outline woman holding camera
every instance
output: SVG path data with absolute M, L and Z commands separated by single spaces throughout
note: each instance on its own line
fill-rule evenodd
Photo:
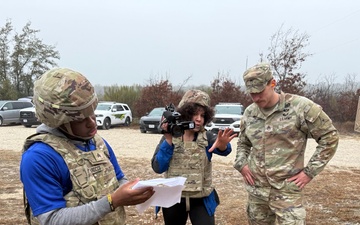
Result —
M 223 156 L 227 156 L 232 150 L 229 142 L 236 136 L 231 129 L 220 130 L 218 135 L 204 129 L 204 125 L 210 122 L 214 116 L 214 112 L 210 105 L 210 99 L 208 94 L 199 90 L 189 90 L 184 95 L 177 108 L 177 112 L 181 115 L 181 121 L 193 121 L 195 126 L 191 130 L 190 126 L 182 131 L 182 135 L 174 135 L 167 129 L 172 126 L 172 121 L 166 120 L 161 124 L 164 134 L 156 148 L 152 160 L 152 168 L 157 173 L 164 173 L 166 178 L 181 176 L 187 178 L 182 194 L 181 202 L 171 207 L 162 209 L 165 225 L 185 225 L 188 217 L 193 225 L 214 225 L 215 221 L 214 212 L 219 203 L 219 198 L 212 184 L 212 165 L 211 158 L 214 153 Z

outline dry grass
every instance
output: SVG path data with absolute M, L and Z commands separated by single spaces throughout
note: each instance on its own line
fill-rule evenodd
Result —
M 360 224 L 360 193 L 358 188 L 360 181 L 360 169 L 351 168 L 346 168 L 328 167 L 305 188 L 305 204 L 307 211 L 307 224 L 312 225 L 323 225 L 336 224 L 351 225 Z M 245 208 L 247 195 L 243 187 L 243 182 L 237 171 L 234 170 L 230 164 L 226 164 L 216 163 L 214 167 L 213 173 L 215 185 L 220 196 L 221 203 L 216 212 L 216 224 L 221 225 L 239 225 L 246 224 Z M 19 152 L 0 150 L 1 154 L 0 169 L 1 167 L 0 182 L 0 224 L 26 224 L 22 202 L 22 187 L 19 178 L 19 161 L 21 156 Z M 119 160 L 122 167 L 129 178 L 141 177 L 142 180 L 151 179 L 160 175 L 155 174 L 151 169 L 149 159 L 137 160 L 129 158 L 123 158 Z M 127 208 L 127 222 L 132 225 L 145 224 L 162 224 L 161 213 L 158 219 L 154 219 L 154 208 L 150 208 L 140 215 L 136 211 L 135 207 L 131 206 Z

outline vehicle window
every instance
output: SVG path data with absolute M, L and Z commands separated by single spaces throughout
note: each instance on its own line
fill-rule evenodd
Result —
M 22 102 L 13 102 L 13 109 L 22 109 L 23 107 L 23 106 Z
M 127 105 L 123 105 L 123 106 L 125 109 L 125 110 L 129 111 L 130 109 Z
M 216 109 L 216 113 L 221 114 L 238 114 L 242 115 L 243 113 L 242 107 L 240 105 L 238 106 L 216 106 L 215 111 Z
M 28 102 L 25 102 L 25 108 L 29 107 L 33 107 L 33 104 Z
M 2 106 L 7 102 L 5 101 L 0 101 L 0 108 L 4 107 Z
M 32 107 L 32 104 L 29 102 L 13 102 L 13 109 L 21 109 L 29 107 Z
M 147 115 L 152 116 L 162 116 L 162 115 L 165 110 L 164 108 L 156 108 L 154 109 Z
M 111 108 L 111 106 L 107 104 L 98 104 L 97 108 L 95 109 L 98 110 L 110 110 Z
M 124 109 L 121 105 L 117 105 L 117 107 L 116 105 L 117 111 L 124 111 Z
M 6 109 L 8 110 L 12 110 L 13 108 L 13 104 L 10 102 L 7 103 L 3 106 L 8 108 Z

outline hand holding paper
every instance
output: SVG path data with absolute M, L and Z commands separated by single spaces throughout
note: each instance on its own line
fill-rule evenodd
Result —
M 143 213 L 148 207 L 153 206 L 159 206 L 167 208 L 172 206 L 175 204 L 180 202 L 181 198 L 181 193 L 185 186 L 184 185 L 186 178 L 182 177 L 176 177 L 172 178 L 160 178 L 149 180 L 144 181 L 140 181 L 132 187 L 134 189 L 147 186 L 152 186 L 155 192 L 153 196 L 149 199 L 143 203 L 136 205 L 136 207 L 139 213 Z

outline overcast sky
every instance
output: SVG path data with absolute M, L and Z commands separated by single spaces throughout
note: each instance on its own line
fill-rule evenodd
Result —
M 270 37 L 283 25 L 284 31 L 291 28 L 310 35 L 309 45 L 304 51 L 313 54 L 303 65 L 302 72 L 307 73 L 306 80 L 311 83 L 315 83 L 322 77 L 331 75 L 336 78 L 336 82 L 342 83 L 346 74 L 356 74 L 360 80 L 360 0 L 304 0 L 300 1 L 280 0 L 237 1 L 233 0 L 105 0 L 63 0 L 59 1 L 43 0 L 2 0 L 0 8 L 0 27 L 4 26 L 7 19 L 11 20 L 14 27 L 19 33 L 29 20 L 33 29 L 39 29 L 38 37 L 46 44 L 56 46 L 61 58 L 57 63 L 61 67 L 67 67 L 85 74 L 93 84 L 106 85 L 131 85 L 135 84 L 146 85 L 151 80 L 169 79 L 173 85 L 182 84 L 187 77 L 192 76 L 186 85 L 209 85 L 219 72 L 227 75 L 238 84 L 242 84 L 242 74 L 246 68 L 257 63 L 261 52 L 267 53 L 267 49 L 270 45 Z

